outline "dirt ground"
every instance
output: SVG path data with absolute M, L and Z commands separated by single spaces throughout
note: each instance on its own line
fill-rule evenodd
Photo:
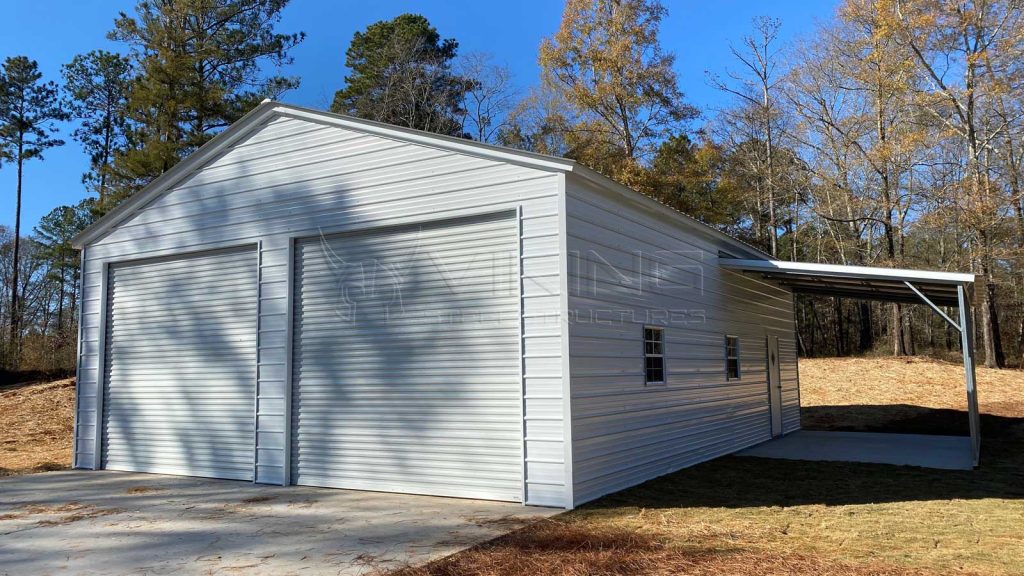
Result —
M 73 432 L 74 378 L 49 382 L 16 384 L 0 387 L 0 477 L 28 473 L 70 468 Z

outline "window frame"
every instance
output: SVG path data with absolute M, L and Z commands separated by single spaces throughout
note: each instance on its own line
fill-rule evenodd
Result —
M 658 387 L 667 385 L 667 367 L 665 337 L 666 330 L 664 326 L 648 325 L 643 325 L 642 331 L 643 373 L 645 386 Z M 661 380 L 650 380 L 649 375 L 648 360 L 656 358 L 660 360 Z M 660 345 L 661 353 L 648 353 L 648 343 L 656 343 Z M 648 330 L 656 330 L 660 338 L 656 340 L 648 339 Z
M 725 342 L 724 355 L 725 353 L 725 369 L 726 381 L 733 381 L 742 379 L 741 356 L 741 346 L 740 337 L 735 335 L 726 334 L 724 338 Z M 732 361 L 735 361 L 735 375 L 731 375 L 730 365 Z M 731 340 L 735 342 L 734 351 L 734 355 L 730 355 Z

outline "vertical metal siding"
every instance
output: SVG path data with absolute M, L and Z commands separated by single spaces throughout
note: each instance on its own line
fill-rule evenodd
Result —
M 779 335 L 786 431 L 798 424 L 795 375 L 791 293 L 775 285 L 722 270 L 716 265 L 719 250 L 729 249 L 668 218 L 633 207 L 571 178 L 566 211 L 570 260 L 568 274 L 569 289 L 571 385 L 574 503 L 578 505 L 603 495 L 770 438 L 769 408 L 766 394 L 765 331 Z M 666 385 L 645 388 L 641 340 L 644 323 L 666 326 Z M 740 338 L 741 378 L 727 381 L 724 345 L 726 333 Z
M 255 421 L 254 416 L 256 369 L 256 253 L 251 248 L 167 260 L 110 266 L 106 324 L 103 414 L 103 466 L 110 469 L 248 480 L 253 479 Z
M 783 433 L 787 434 L 800 429 L 800 408 L 797 343 L 794 335 L 791 331 L 788 335 L 779 339 L 779 356 L 782 387 L 783 425 Z
M 520 501 L 522 497 L 522 387 L 519 345 L 518 220 L 508 213 L 452 223 L 304 239 L 295 245 L 292 478 L 298 484 Z

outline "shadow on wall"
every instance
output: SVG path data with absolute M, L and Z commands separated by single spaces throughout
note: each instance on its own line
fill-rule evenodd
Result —
M 724 457 L 661 477 L 634 488 L 601 499 L 583 508 L 595 510 L 629 507 L 662 509 L 711 507 L 732 509 L 819 504 L 840 505 L 933 500 L 998 498 L 1024 499 L 1024 408 L 1022 404 L 1010 415 L 982 414 L 982 446 L 981 467 L 973 471 L 938 470 L 875 464 L 778 460 L 747 457 Z M 967 412 L 952 410 L 935 410 L 914 406 L 822 406 L 804 410 L 806 428 L 834 430 L 859 430 L 882 432 L 957 434 L 960 422 L 966 431 Z M 903 415 L 883 426 L 844 424 L 853 421 L 881 422 L 895 413 Z
M 411 483 L 419 490 L 444 493 L 458 475 L 461 483 L 485 487 L 498 476 L 518 475 L 519 437 L 505 441 L 503 453 L 477 446 L 480 439 L 518 427 L 518 412 L 509 417 L 492 411 L 495 404 L 518 406 L 511 394 L 519 395 L 518 356 L 513 356 L 519 317 L 503 317 L 497 324 L 482 318 L 491 306 L 488 296 L 512 285 L 512 268 L 505 270 L 507 278 L 483 265 L 502 254 L 498 248 L 479 247 L 477 253 L 466 247 L 478 243 L 477 233 L 487 233 L 491 217 L 471 220 L 325 236 L 296 244 L 296 287 L 293 365 L 293 481 L 304 484 L 394 490 Z M 514 240 L 514 222 L 504 215 L 498 233 L 505 243 Z M 473 473 L 465 475 L 444 469 L 455 464 Z M 447 235 L 464 235 L 461 244 Z

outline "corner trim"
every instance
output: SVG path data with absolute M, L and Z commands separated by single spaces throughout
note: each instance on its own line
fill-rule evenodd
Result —
M 560 324 L 561 332 L 563 419 L 565 509 L 575 508 L 574 493 L 573 454 L 573 426 L 571 384 L 570 334 L 569 325 L 569 283 L 567 213 L 567 176 L 563 173 L 558 177 L 559 227 Z
M 100 312 L 97 342 L 96 411 L 95 439 L 93 469 L 98 470 L 102 468 L 103 441 L 103 431 L 105 424 L 104 402 L 106 383 L 106 370 L 107 326 L 110 305 L 108 295 L 109 286 L 110 262 L 104 261 L 102 265 L 102 273 L 100 285 Z

